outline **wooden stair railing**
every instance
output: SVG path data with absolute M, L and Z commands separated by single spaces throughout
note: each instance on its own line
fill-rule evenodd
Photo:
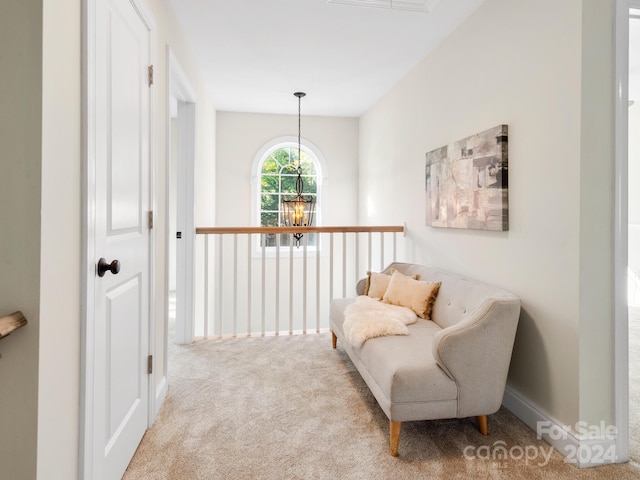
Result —
M 11 334 L 15 330 L 27 324 L 27 321 L 23 314 L 19 311 L 7 316 L 0 317 L 0 339 L 5 337 Z

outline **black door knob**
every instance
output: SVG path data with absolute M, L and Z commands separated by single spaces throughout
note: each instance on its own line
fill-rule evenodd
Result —
M 119 260 L 114 260 L 109 264 L 104 258 L 100 258 L 98 264 L 97 273 L 99 277 L 103 277 L 108 270 L 114 275 L 119 273 L 121 266 Z

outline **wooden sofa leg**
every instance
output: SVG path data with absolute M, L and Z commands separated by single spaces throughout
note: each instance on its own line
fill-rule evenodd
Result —
M 390 421 L 390 454 L 395 457 L 399 456 L 398 455 L 398 449 L 400 436 L 401 426 L 401 422 Z
M 478 416 L 477 419 L 479 429 L 482 435 L 488 436 L 488 420 L 486 415 L 482 415 L 484 416 Z
M 331 332 L 332 338 L 332 348 L 335 349 L 336 349 L 337 343 L 337 338 L 334 332 L 333 331 Z

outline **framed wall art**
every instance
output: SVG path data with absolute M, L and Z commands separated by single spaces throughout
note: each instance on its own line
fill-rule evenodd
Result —
M 508 125 L 500 125 L 426 153 L 426 226 L 437 227 L 504 231 L 508 231 Z

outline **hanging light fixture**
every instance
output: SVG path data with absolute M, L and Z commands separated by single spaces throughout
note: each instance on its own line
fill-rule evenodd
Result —
M 292 199 L 282 199 L 282 218 L 285 226 L 290 227 L 307 227 L 312 226 L 315 207 L 315 198 L 312 196 L 304 197 L 303 194 L 304 185 L 302 177 L 301 158 L 301 98 L 307 94 L 303 92 L 297 92 L 293 94 L 298 98 L 298 153 L 297 166 L 296 197 Z M 293 234 L 296 241 L 298 247 L 304 234 L 298 233 Z

